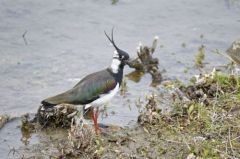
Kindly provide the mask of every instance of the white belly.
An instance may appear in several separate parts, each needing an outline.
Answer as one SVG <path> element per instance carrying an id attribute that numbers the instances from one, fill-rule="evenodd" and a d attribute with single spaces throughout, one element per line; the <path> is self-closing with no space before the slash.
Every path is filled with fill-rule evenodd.
<path id="1" fill-rule="evenodd" d="M 111 99 L 115 96 L 119 89 L 119 84 L 117 84 L 113 90 L 112 90 L 107 94 L 105 94 L 101 96 L 96 100 L 86 105 L 85 104 L 85 109 L 87 109 L 91 107 L 95 107 L 104 105 L 108 103 L 108 101 L 109 103 Z"/>

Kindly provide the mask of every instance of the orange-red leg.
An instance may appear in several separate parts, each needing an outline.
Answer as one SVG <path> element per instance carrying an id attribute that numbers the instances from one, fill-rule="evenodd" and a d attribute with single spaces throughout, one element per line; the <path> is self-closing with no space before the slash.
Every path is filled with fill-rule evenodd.
<path id="1" fill-rule="evenodd" d="M 99 108 L 98 107 L 96 108 L 95 117 L 96 122 L 97 126 L 96 124 L 97 133 L 101 133 L 101 129 L 98 127 L 98 120 Z"/>
<path id="2" fill-rule="evenodd" d="M 94 112 L 94 108 L 93 111 L 92 109 L 90 115 L 94 123 L 94 126 L 96 134 L 99 134 L 101 132 L 98 126 L 98 121 L 97 123 L 98 115 L 98 107 L 95 114 Z"/>

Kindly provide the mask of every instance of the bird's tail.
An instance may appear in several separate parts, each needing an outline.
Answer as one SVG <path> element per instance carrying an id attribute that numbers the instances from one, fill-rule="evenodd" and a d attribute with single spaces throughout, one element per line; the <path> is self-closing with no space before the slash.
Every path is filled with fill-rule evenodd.
<path id="1" fill-rule="evenodd" d="M 68 103 L 70 103 L 70 101 L 69 101 L 66 93 L 63 93 L 52 97 L 50 97 L 46 99 L 41 102 L 44 108 L 51 108 L 59 104 Z"/>

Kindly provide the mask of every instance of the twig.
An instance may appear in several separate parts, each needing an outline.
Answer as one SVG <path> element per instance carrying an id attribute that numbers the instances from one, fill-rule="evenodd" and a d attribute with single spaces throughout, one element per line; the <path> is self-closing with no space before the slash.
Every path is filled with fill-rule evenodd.
<path id="1" fill-rule="evenodd" d="M 185 145 L 185 143 L 178 141 L 170 140 L 161 138 L 163 139 L 161 140 L 165 140 L 163 141 L 174 143 L 181 144 Z"/>
<path id="2" fill-rule="evenodd" d="M 191 150 L 191 147 L 189 146 L 189 142 L 188 144 L 184 136 L 181 134 L 183 140 L 189 150 Z"/>
<path id="3" fill-rule="evenodd" d="M 42 151 L 40 153 L 44 155 L 49 157 L 50 158 L 59 159 L 60 155 L 59 157 L 52 155 L 49 154 Z"/>
<path id="4" fill-rule="evenodd" d="M 235 159 L 233 148 L 231 140 L 230 128 L 229 126 L 228 133 L 228 139 L 229 143 L 232 153 L 233 158 Z"/>
<path id="5" fill-rule="evenodd" d="M 232 141 L 237 140 L 239 137 L 240 139 L 240 136 L 237 137 L 231 140 Z"/>
<path id="6" fill-rule="evenodd" d="M 26 38 L 27 30 L 23 33 L 22 37 L 24 41 L 25 45 L 28 45 L 27 39 Z"/>
<path id="7" fill-rule="evenodd" d="M 185 138 L 181 132 L 180 133 L 179 129 L 177 129 L 178 133 L 182 136 L 183 141 L 186 145 L 189 150 L 191 150 L 191 147 L 189 146 L 189 142 L 188 144 Z M 178 119 L 177 117 L 177 122 L 178 128 L 180 128 L 180 124 Z"/>
<path id="8" fill-rule="evenodd" d="M 229 143 L 225 142 L 225 154 L 228 154 L 228 144 Z"/>
<path id="9" fill-rule="evenodd" d="M 215 50 L 211 50 L 211 52 L 221 55 L 227 58 L 231 61 L 233 61 L 231 57 L 225 53 L 222 52 L 217 49 Z"/>
<path id="10" fill-rule="evenodd" d="M 230 158 L 233 157 L 229 155 L 225 152 L 224 154 L 223 151 L 217 149 L 213 149 L 216 151 L 220 153 L 220 154 L 223 153 L 226 157 Z"/>
<path id="11" fill-rule="evenodd" d="M 14 146 L 13 148 L 12 146 L 12 149 L 8 144 L 9 150 L 8 154 L 9 156 L 12 152 L 13 156 L 17 151 Z"/>

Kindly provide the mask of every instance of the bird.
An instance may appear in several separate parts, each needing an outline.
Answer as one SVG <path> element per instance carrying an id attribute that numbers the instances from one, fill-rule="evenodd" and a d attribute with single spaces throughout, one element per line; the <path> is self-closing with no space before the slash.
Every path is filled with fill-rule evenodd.
<path id="1" fill-rule="evenodd" d="M 86 76 L 81 80 L 71 89 L 59 94 L 45 99 L 41 101 L 43 107 L 50 108 L 48 107 L 53 107 L 60 104 L 65 104 L 82 105 L 83 110 L 86 111 L 90 109 L 90 115 L 93 121 L 96 134 L 98 134 L 102 131 L 99 129 L 98 124 L 97 118 L 98 120 L 99 107 L 108 103 L 115 96 L 119 89 L 122 83 L 124 66 L 126 65 L 129 60 L 129 54 L 123 50 L 119 49 L 115 43 L 113 36 L 113 28 L 112 30 L 110 39 L 109 35 L 104 31 L 107 38 L 111 43 L 115 49 L 110 66 L 102 70 L 93 73 Z"/>

